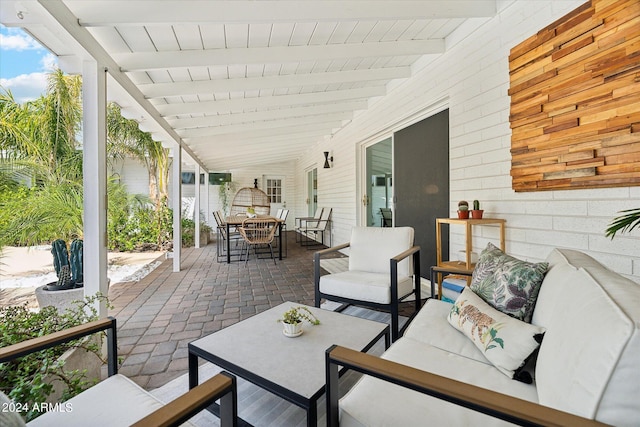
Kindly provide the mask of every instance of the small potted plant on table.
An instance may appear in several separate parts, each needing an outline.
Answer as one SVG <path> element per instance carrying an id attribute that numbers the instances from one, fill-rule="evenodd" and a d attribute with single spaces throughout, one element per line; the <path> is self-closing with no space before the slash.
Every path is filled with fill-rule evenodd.
<path id="1" fill-rule="evenodd" d="M 469 217 L 469 209 L 468 202 L 464 200 L 463 200 L 458 203 L 458 211 L 457 211 L 459 220 L 460 219 L 468 219 Z"/>
<path id="2" fill-rule="evenodd" d="M 307 307 L 299 306 L 290 309 L 284 313 L 282 318 L 277 321 L 282 322 L 284 326 L 283 334 L 288 337 L 295 337 L 299 336 L 303 333 L 302 326 L 303 321 L 307 321 L 313 325 L 317 325 L 321 323 Z"/>
<path id="3" fill-rule="evenodd" d="M 471 210 L 471 215 L 473 219 L 482 219 L 483 215 L 483 210 L 480 209 L 480 204 L 478 200 L 474 200 L 473 203 L 473 210 Z"/>

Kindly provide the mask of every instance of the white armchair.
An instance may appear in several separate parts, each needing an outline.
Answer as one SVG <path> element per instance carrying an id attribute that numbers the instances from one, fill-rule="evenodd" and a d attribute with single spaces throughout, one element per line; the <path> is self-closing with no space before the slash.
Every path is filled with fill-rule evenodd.
<path id="1" fill-rule="evenodd" d="M 319 308 L 322 299 L 341 302 L 351 305 L 358 305 L 388 310 L 391 314 L 391 332 L 393 342 L 401 335 L 398 316 L 400 301 L 415 293 L 415 312 L 419 310 L 421 305 L 420 288 L 420 246 L 414 246 L 414 230 L 410 227 L 380 228 L 374 227 L 355 227 L 352 231 L 350 242 L 334 247 L 315 252 L 315 305 Z M 330 253 L 350 247 L 348 271 L 320 276 L 320 258 Z"/>

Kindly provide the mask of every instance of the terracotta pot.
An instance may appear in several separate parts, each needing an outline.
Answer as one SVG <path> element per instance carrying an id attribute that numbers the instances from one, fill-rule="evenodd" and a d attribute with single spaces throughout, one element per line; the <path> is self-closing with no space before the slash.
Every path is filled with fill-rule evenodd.
<path id="1" fill-rule="evenodd" d="M 468 210 L 464 211 L 459 211 L 461 210 L 457 211 L 459 220 L 460 219 L 468 219 L 469 217 L 469 212 Z"/>
<path id="2" fill-rule="evenodd" d="M 483 215 L 483 210 L 471 210 L 471 215 L 473 219 L 482 219 Z"/>

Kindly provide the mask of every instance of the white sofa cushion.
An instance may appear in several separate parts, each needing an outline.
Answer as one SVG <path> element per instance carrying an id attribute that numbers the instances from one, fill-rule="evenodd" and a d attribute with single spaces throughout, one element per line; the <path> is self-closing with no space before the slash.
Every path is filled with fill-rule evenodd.
<path id="1" fill-rule="evenodd" d="M 544 326 L 547 330 L 537 358 L 536 377 L 540 403 L 559 409 L 614 425 L 636 425 L 640 417 L 640 370 L 637 365 L 640 349 L 640 285 L 633 282 L 609 270 L 587 255 L 576 251 L 555 249 L 548 257 L 551 267 L 542 285 L 532 323 Z"/>
<path id="2" fill-rule="evenodd" d="M 428 299 L 423 307 L 414 318 L 405 331 L 403 336 L 438 348 L 442 350 L 451 352 L 476 361 L 489 365 L 491 364 L 479 349 L 464 334 L 458 333 L 452 329 L 448 322 L 448 316 L 451 309 L 451 304 L 437 299 Z"/>
<path id="3" fill-rule="evenodd" d="M 414 230 L 410 227 L 395 227 L 391 228 L 371 227 L 354 227 L 351 232 L 349 258 L 349 270 L 390 274 L 390 259 L 412 247 L 414 242 Z M 411 257 L 409 257 L 398 263 L 398 274 L 405 277 L 412 275 Z"/>
<path id="4" fill-rule="evenodd" d="M 475 345 L 496 368 L 509 377 L 528 383 L 533 382 L 529 372 L 519 372 L 527 360 L 539 347 L 544 332 L 544 328 L 526 323 L 503 313 L 491 307 L 469 288 L 465 288 L 452 307 L 448 316 L 449 323 L 457 330 L 461 332 L 472 341 Z"/>
<path id="5" fill-rule="evenodd" d="M 321 276 L 319 286 L 320 292 L 336 296 L 377 303 L 387 304 L 391 303 L 390 277 L 390 273 L 380 273 L 350 270 L 345 272 Z M 398 279 L 398 295 L 403 296 L 412 292 L 413 288 L 413 282 L 411 277 L 404 277 L 400 276 Z"/>
<path id="6" fill-rule="evenodd" d="M 118 374 L 112 376 L 84 391 L 61 405 L 62 408 L 69 408 L 68 412 L 62 411 L 56 411 L 48 412 L 28 423 L 28 427 L 36 427 L 40 426 L 47 427 L 53 426 L 78 427 L 85 427 L 89 425 L 96 427 L 128 426 L 163 406 L 163 403 L 145 391 L 127 377 Z"/>
<path id="7" fill-rule="evenodd" d="M 496 426 L 511 425 L 505 422 L 468 409 L 461 408 L 450 403 L 370 377 L 365 376 L 340 400 L 341 418 L 340 423 L 341 427 L 358 426 L 422 426 L 426 425 L 439 426 Z M 533 402 L 537 402 L 537 394 L 534 386 L 511 380 L 492 366 L 463 357 L 408 338 L 404 337 L 397 341 L 384 353 L 383 358 L 391 360 L 423 370 Z M 453 333 L 458 334 L 452 327 L 447 328 Z"/>

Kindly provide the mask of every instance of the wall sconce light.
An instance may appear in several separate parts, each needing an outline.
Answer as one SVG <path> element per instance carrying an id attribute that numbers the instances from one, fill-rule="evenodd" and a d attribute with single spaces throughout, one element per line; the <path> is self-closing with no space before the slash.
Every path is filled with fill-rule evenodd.
<path id="1" fill-rule="evenodd" d="M 325 150 L 324 155 L 325 159 L 324 166 L 325 169 L 331 168 L 331 163 L 330 165 L 329 161 L 333 162 L 333 156 L 329 157 L 329 152 Z"/>

